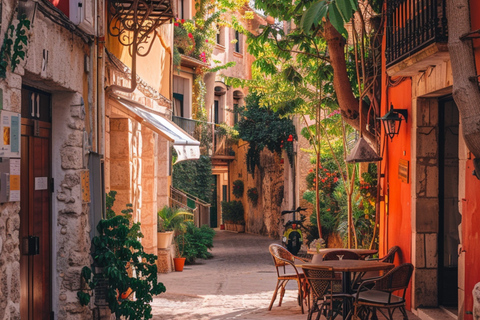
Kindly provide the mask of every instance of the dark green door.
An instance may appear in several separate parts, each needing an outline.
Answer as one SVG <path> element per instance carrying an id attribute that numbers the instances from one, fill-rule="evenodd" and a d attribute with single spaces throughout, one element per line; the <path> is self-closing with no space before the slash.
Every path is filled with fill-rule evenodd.
<path id="1" fill-rule="evenodd" d="M 212 228 L 216 228 L 217 226 L 217 176 L 214 175 L 213 177 L 212 192 L 213 190 L 212 197 L 212 201 L 210 209 L 210 227 Z"/>

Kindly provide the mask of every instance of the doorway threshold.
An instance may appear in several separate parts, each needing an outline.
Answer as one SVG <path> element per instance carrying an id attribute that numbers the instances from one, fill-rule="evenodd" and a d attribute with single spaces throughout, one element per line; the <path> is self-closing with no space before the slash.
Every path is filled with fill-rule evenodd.
<path id="1" fill-rule="evenodd" d="M 457 313 L 458 313 L 457 309 L 455 308 L 447 308 L 440 306 L 442 307 L 436 308 L 419 308 L 413 311 L 413 313 L 417 315 L 421 320 L 447 320 L 458 319 Z"/>

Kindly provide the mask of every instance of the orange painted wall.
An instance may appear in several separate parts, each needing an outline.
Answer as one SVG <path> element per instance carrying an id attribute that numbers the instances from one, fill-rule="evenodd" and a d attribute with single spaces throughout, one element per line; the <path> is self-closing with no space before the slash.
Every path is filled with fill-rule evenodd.
<path id="1" fill-rule="evenodd" d="M 411 262 L 411 241 L 412 237 L 411 218 L 411 184 L 403 182 L 398 178 L 398 173 L 399 159 L 405 159 L 411 163 L 411 154 L 410 150 L 411 140 L 411 79 L 403 81 L 400 85 L 388 89 L 388 94 L 383 97 L 381 115 L 384 115 L 390 108 L 391 103 L 397 109 L 407 109 L 409 113 L 409 119 L 408 123 L 402 122 L 399 135 L 393 138 L 393 142 L 388 137 L 386 143 L 382 145 L 383 160 L 381 164 L 381 172 L 385 174 L 385 178 L 381 182 L 385 201 L 381 203 L 381 209 L 379 241 L 380 246 L 379 250 L 380 256 L 384 255 L 391 246 L 398 246 L 402 249 L 395 262 L 396 265 L 407 262 Z M 407 294 L 407 308 L 410 308 L 411 286 Z M 385 132 L 382 127 L 382 134 Z M 387 92 L 385 87 L 383 92 Z"/>
<path id="2" fill-rule="evenodd" d="M 480 234 L 478 226 L 480 226 L 480 193 L 477 191 L 480 190 L 480 181 L 471 174 L 474 170 L 472 160 L 468 160 L 466 168 L 465 181 L 465 199 L 461 199 L 462 203 L 462 248 L 465 252 L 465 312 L 473 311 L 473 303 L 472 290 L 476 283 L 480 281 Z M 470 1 L 471 30 L 476 30 L 480 29 L 480 1 Z M 476 63 L 477 67 L 477 75 L 480 68 L 480 38 L 474 41 Z M 472 315 L 464 314 L 464 320 L 473 320 Z"/>
<path id="3" fill-rule="evenodd" d="M 472 160 L 468 160 L 466 168 L 466 190 L 465 199 L 462 199 L 462 237 L 463 239 L 462 248 L 465 252 L 465 311 L 472 311 L 473 305 L 472 291 L 475 284 L 480 281 L 480 232 L 479 228 L 480 224 L 480 216 L 479 212 L 480 208 L 480 182 L 476 177 L 471 174 L 474 170 Z M 473 319 L 471 315 L 466 315 L 464 320 L 469 320 Z"/>

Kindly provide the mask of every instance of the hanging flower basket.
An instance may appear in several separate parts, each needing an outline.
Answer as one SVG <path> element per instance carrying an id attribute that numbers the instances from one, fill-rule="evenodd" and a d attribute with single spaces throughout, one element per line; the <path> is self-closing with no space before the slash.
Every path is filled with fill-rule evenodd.
<path id="1" fill-rule="evenodd" d="M 236 198 L 240 198 L 243 196 L 244 188 L 244 184 L 242 180 L 235 180 L 233 183 L 233 188 L 232 192 L 233 194 Z"/>
<path id="2" fill-rule="evenodd" d="M 253 187 L 255 188 L 249 188 L 247 191 L 247 195 L 249 199 L 252 203 L 255 206 L 257 203 L 259 196 L 259 194 L 257 188 Z"/>

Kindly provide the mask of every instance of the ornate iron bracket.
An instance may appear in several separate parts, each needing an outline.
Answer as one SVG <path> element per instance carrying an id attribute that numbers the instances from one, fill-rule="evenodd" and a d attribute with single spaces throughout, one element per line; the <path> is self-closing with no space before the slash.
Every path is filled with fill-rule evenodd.
<path id="1" fill-rule="evenodd" d="M 170 23 L 174 15 L 171 0 L 109 0 L 108 7 L 109 15 L 108 32 L 110 36 L 117 37 L 122 45 L 129 47 L 129 53 L 132 57 L 132 67 L 131 84 L 130 88 L 114 85 L 110 86 L 109 90 L 115 89 L 119 91 L 130 93 L 134 91 L 136 87 L 136 59 L 137 55 L 143 57 L 149 54 L 156 35 L 155 30 L 165 23 Z"/>

